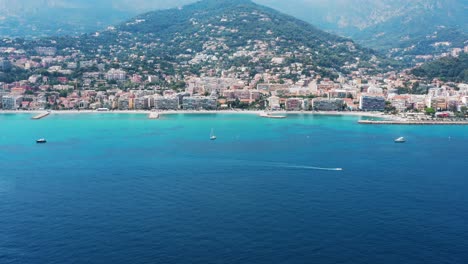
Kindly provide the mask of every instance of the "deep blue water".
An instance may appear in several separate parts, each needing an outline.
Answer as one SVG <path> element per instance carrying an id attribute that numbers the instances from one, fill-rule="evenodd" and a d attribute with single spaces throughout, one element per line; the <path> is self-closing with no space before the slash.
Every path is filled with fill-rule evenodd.
<path id="1" fill-rule="evenodd" d="M 356 124 L 358 117 L 290 115 L 286 120 L 262 119 L 252 115 L 168 115 L 159 120 L 148 120 L 146 115 L 53 115 L 39 121 L 32 121 L 27 114 L 2 114 L 0 121 L 0 263 L 281 263 L 468 263 L 468 126 L 369 126 Z M 409 142 L 396 145 L 392 139 L 404 135 Z M 209 141 L 210 128 L 215 128 L 218 140 Z M 309 167 L 343 168 L 343 171 L 316 170 Z M 38 146 L 34 140 L 43 136 L 50 142 Z"/>

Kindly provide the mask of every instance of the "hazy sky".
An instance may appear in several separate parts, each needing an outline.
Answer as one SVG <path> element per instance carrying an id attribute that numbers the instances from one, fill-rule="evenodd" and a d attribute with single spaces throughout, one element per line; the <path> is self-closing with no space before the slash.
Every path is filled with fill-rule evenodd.
<path id="1" fill-rule="evenodd" d="M 446 13 L 440 13 L 439 17 L 447 17 L 454 14 L 459 24 L 466 25 L 468 19 L 463 15 L 468 9 L 468 0 L 351 0 L 253 0 L 254 2 L 271 7 L 280 11 L 294 16 L 323 28 L 335 27 L 344 28 L 351 25 L 361 29 L 369 26 L 369 21 L 376 23 L 407 13 L 418 15 L 413 10 L 427 9 L 438 10 L 445 9 Z M 91 8 L 111 11 L 115 10 L 122 11 L 130 17 L 137 14 L 158 9 L 164 9 L 178 7 L 198 1 L 194 0 L 0 0 L 0 21 L 4 17 L 19 15 L 27 15 L 29 11 L 44 10 L 55 7 L 62 8 Z"/>
<path id="2" fill-rule="evenodd" d="M 102 7 L 106 6 L 109 7 L 111 6 L 121 8 L 126 8 L 139 11 L 147 11 L 153 9 L 162 9 L 176 7 L 195 2 L 197 0 L 0 0 L 0 10 L 7 10 L 44 7 L 70 7 L 97 6 Z M 330 3 L 330 1 L 322 0 L 287 0 L 289 1 L 281 0 L 254 0 L 254 2 L 261 4 L 283 8 L 289 6 L 311 5 Z M 344 1 L 342 0 L 332 0 L 335 1 Z"/>

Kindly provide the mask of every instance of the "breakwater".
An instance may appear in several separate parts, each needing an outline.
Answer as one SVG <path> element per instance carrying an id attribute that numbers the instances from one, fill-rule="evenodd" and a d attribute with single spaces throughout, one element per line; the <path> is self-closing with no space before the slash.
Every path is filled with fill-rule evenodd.
<path id="1" fill-rule="evenodd" d="M 43 118 L 49 115 L 50 113 L 48 112 L 44 112 L 46 113 L 42 113 L 37 115 L 31 118 L 34 120 L 38 120 Z"/>
<path id="2" fill-rule="evenodd" d="M 150 114 L 149 112 L 148 118 L 151 119 L 159 119 L 159 113 L 155 112 L 151 112 Z"/>

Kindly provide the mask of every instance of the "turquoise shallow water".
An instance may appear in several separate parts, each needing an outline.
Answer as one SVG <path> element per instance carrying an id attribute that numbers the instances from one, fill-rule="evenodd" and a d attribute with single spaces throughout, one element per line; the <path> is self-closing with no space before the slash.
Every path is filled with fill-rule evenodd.
<path id="1" fill-rule="evenodd" d="M 357 124 L 358 117 L 293 115 L 284 120 L 262 119 L 252 115 L 167 115 L 158 120 L 148 120 L 146 115 L 133 114 L 53 115 L 38 121 L 32 121 L 29 114 L 1 114 L 0 122 L 0 263 L 465 263 L 468 258 L 468 190 L 468 126 L 366 126 Z M 409 141 L 404 144 L 395 144 L 392 139 L 404 135 Z M 219 140 L 209 141 L 211 127 L 215 130 Z M 35 139 L 45 137 L 49 143 L 37 146 Z M 343 171 L 316 170 L 322 168 L 343 168 Z"/>

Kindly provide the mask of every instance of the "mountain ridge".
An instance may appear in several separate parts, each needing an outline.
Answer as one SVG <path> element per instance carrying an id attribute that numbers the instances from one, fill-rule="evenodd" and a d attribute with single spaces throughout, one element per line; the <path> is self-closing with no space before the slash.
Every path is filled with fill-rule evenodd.
<path id="1" fill-rule="evenodd" d="M 380 56 L 372 50 L 361 47 L 351 40 L 322 31 L 308 23 L 270 8 L 262 6 L 247 0 L 228 1 L 222 0 L 205 0 L 178 8 L 148 12 L 106 30 L 77 37 L 57 37 L 40 39 L 28 42 L 28 52 L 34 53 L 34 47 L 55 47 L 59 53 L 76 50 L 90 59 L 98 57 L 112 58 L 118 62 L 127 62 L 131 65 L 146 64 L 141 58 L 157 62 L 161 67 L 161 74 L 207 74 L 210 70 L 219 75 L 233 68 L 241 69 L 252 79 L 257 71 L 281 72 L 281 76 L 295 76 L 294 79 L 315 74 L 332 77 L 357 71 L 379 72 L 390 69 L 392 62 Z M 287 69 L 291 64 L 295 70 Z"/>
<path id="2" fill-rule="evenodd" d="M 359 43 L 375 49 L 387 52 L 397 48 L 397 52 L 389 53 L 394 56 L 440 54 L 448 51 L 447 50 L 431 48 L 432 43 L 450 41 L 453 36 L 458 40 L 452 44 L 456 47 L 463 47 L 463 42 L 457 39 L 468 40 L 468 18 L 466 14 L 468 10 L 468 2 L 461 0 L 449 0 L 445 1 L 435 0 L 420 0 L 410 1 L 396 0 L 392 1 L 378 0 L 335 0 L 323 1 L 319 0 L 309 1 L 301 0 L 301 9 L 296 5 L 292 5 L 276 0 L 258 0 L 258 2 L 284 10 L 287 14 L 292 14 L 313 24 L 324 30 L 348 37 Z M 451 32 L 457 32 L 453 34 L 434 34 L 441 31 L 445 28 Z"/>
<path id="3" fill-rule="evenodd" d="M 312 24 L 316 27 L 334 34 L 353 39 L 357 43 L 384 52 L 393 57 L 413 57 L 419 55 L 439 55 L 450 51 L 450 49 L 468 44 L 468 2 L 461 0 L 416 0 L 412 1 L 396 0 L 296 0 L 288 2 L 281 0 L 255 0 L 254 2 L 276 9 Z M 144 0 L 102 0 L 98 1 L 84 0 L 22 0 L 16 1 L 0 0 L 0 35 L 14 37 L 31 37 L 61 35 L 75 35 L 103 30 L 108 26 L 118 24 L 146 11 L 154 9 L 165 9 L 195 2 L 193 0 L 160 0 L 156 1 Z M 433 47 L 438 42 L 450 42 L 450 46 Z M 222 5 L 228 5 L 240 2 L 232 1 L 224 1 Z"/>
<path id="4" fill-rule="evenodd" d="M 331 56 L 331 52 L 323 45 L 332 43 L 347 46 L 352 46 L 349 52 L 363 55 L 367 53 L 374 55 L 374 51 L 359 47 L 351 40 L 321 30 L 306 22 L 278 11 L 255 3 L 249 0 L 228 1 L 224 0 L 204 0 L 176 9 L 153 11 L 138 16 L 133 20 L 122 24 L 116 28 L 123 31 L 136 32 L 146 34 L 162 33 L 159 37 L 174 36 L 178 34 L 196 34 L 200 31 L 206 33 L 210 39 L 222 37 L 228 39 L 231 47 L 236 48 L 247 45 L 247 38 L 253 39 L 258 38 L 273 40 L 277 38 L 296 43 L 300 42 L 321 50 Z M 215 25 L 219 28 L 233 28 L 234 32 L 226 31 L 221 34 L 214 34 L 199 25 Z M 346 61 L 342 60 L 338 63 L 330 63 L 334 66 L 343 65 Z M 249 22 L 253 23 L 258 29 L 253 29 Z M 243 34 L 243 38 L 235 35 L 239 32 Z M 187 45 L 183 47 L 191 50 L 191 45 Z M 347 59 L 354 60 L 349 55 Z M 339 60 L 336 56 L 331 59 Z M 185 45 L 179 41 L 179 45 Z M 371 56 L 365 56 L 368 60 Z M 241 15 L 246 18 L 240 19 Z"/>

